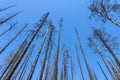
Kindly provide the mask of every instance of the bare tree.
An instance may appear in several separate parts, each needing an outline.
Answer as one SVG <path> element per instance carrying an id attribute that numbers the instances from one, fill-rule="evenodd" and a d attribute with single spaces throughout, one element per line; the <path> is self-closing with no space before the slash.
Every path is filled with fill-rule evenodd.
<path id="1" fill-rule="evenodd" d="M 76 51 L 76 53 L 79 66 L 82 77 L 82 80 L 84 80 L 84 74 L 83 76 L 82 66 L 80 60 L 78 53 L 77 45 L 76 47 L 75 45 Z"/>
<path id="2" fill-rule="evenodd" d="M 39 27 L 33 36 L 30 40 L 29 42 L 25 47 L 21 53 L 19 57 L 14 65 L 11 70 L 8 74 L 5 79 L 7 80 L 11 78 L 16 69 L 21 61 L 23 57 L 27 51 L 31 43 L 32 43 L 36 36 L 39 32 L 40 30 L 43 26 L 49 14 L 50 13 L 48 13 L 44 15 L 39 25 Z"/>
<path id="3" fill-rule="evenodd" d="M 4 8 L 0 8 L 0 12 L 4 11 L 16 6 L 17 5 L 12 5 Z"/>
<path id="4" fill-rule="evenodd" d="M 97 41 L 96 43 L 93 37 L 89 37 L 88 39 L 89 43 L 90 46 L 94 48 L 92 49 L 96 50 L 94 51 L 97 52 L 99 56 L 100 56 L 104 63 L 109 73 L 114 80 L 115 80 L 115 77 L 113 73 L 106 62 L 107 60 L 107 58 L 101 50 L 99 46 L 97 45 Z"/>
<path id="5" fill-rule="evenodd" d="M 74 66 L 73 62 L 72 57 L 70 57 L 70 61 L 71 71 L 71 78 L 72 76 L 71 80 L 74 80 L 74 69 L 73 64 Z"/>
<path id="6" fill-rule="evenodd" d="M 9 31 L 18 24 L 17 23 L 17 22 L 13 24 L 10 24 L 10 27 L 6 30 L 0 34 L 0 37 Z"/>
<path id="7" fill-rule="evenodd" d="M 0 21 L 0 25 L 1 25 L 13 18 L 22 12 L 23 10 L 20 11 L 8 17 L 3 19 L 3 20 Z"/>
<path id="8" fill-rule="evenodd" d="M 79 46 L 81 50 L 83 58 L 85 62 L 86 68 L 87 66 L 88 75 L 90 79 L 91 80 L 93 80 L 93 78 L 92 78 L 89 66 L 87 62 L 87 60 L 85 56 L 84 50 L 83 50 L 82 46 L 79 35 L 76 27 L 75 29 L 76 35 L 78 40 Z"/>
<path id="9" fill-rule="evenodd" d="M 103 30 L 93 28 L 93 32 L 94 38 L 95 38 L 101 42 L 112 56 L 119 68 L 120 68 L 120 63 L 115 54 L 113 51 L 113 50 L 117 48 L 115 47 L 119 44 L 116 42 L 116 38 L 112 38 L 111 35 L 109 35 Z"/>
<path id="10" fill-rule="evenodd" d="M 99 67 L 100 67 L 101 70 L 106 79 L 106 80 L 110 80 L 107 78 L 107 76 L 101 66 L 99 62 L 97 62 Z"/>
<path id="11" fill-rule="evenodd" d="M 114 24 L 118 27 L 120 28 L 120 14 L 119 16 L 120 8 L 120 1 L 118 0 L 98 0 L 100 1 L 96 0 L 92 0 L 90 5 L 89 8 L 92 14 L 92 16 L 96 18 L 96 19 L 100 19 L 104 22 L 108 20 L 109 21 Z"/>
<path id="12" fill-rule="evenodd" d="M 24 74 L 27 64 L 28 63 L 33 52 L 34 46 L 35 45 L 33 45 L 30 50 L 28 55 L 26 57 L 24 62 L 19 69 L 23 69 L 22 70 L 19 77 L 18 76 L 18 80 L 22 80 L 22 75 Z"/>
<path id="13" fill-rule="evenodd" d="M 25 24 L 25 26 L 13 37 L 4 47 L 0 50 L 0 54 L 13 42 L 18 36 L 28 25 L 29 24 Z"/>
<path id="14" fill-rule="evenodd" d="M 27 80 L 30 80 L 31 79 L 34 72 L 36 66 L 41 52 L 45 43 L 46 38 L 48 33 L 48 30 L 47 30 L 44 36 L 44 38 L 40 46 L 40 49 L 35 59 L 31 69 L 29 74 L 27 78 Z"/>
<path id="15" fill-rule="evenodd" d="M 7 71 L 9 71 L 9 70 L 12 66 L 18 57 L 19 53 L 20 55 L 21 49 L 22 51 L 26 43 L 26 39 L 25 39 L 18 49 L 18 51 L 17 49 L 13 57 L 5 69 L 2 73 L 1 77 L 0 78 L 1 79 L 2 79 Z"/>
<path id="16" fill-rule="evenodd" d="M 58 38 L 57 50 L 55 56 L 56 54 L 55 58 L 54 62 L 55 60 L 54 66 L 53 70 L 54 68 L 53 72 L 52 77 L 53 80 L 57 80 L 58 76 L 58 64 L 59 60 L 60 48 L 60 42 L 61 38 L 62 26 L 62 21 L 63 23 L 62 17 L 60 21 L 60 26 Z"/>
<path id="17" fill-rule="evenodd" d="M 12 78 L 14 80 L 16 79 L 20 72 L 22 70 L 22 71 L 19 78 L 20 79 L 22 75 L 22 72 L 24 71 L 25 67 L 27 64 L 27 63 L 31 56 L 34 48 L 34 47 L 33 45 L 30 49 L 29 53 L 28 53 L 23 62 L 20 66 L 18 70 L 16 72 Z M 21 69 L 23 68 L 23 70 Z"/>

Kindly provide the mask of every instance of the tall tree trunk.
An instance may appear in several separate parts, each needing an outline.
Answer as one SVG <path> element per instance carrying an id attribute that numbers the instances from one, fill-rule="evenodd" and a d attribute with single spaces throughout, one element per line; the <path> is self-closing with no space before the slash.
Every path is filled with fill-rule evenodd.
<path id="1" fill-rule="evenodd" d="M 20 55 L 21 49 L 22 51 L 26 43 L 26 39 L 25 39 L 18 49 L 14 56 L 10 62 L 7 66 L 5 70 L 3 72 L 0 78 L 0 80 L 4 77 L 5 73 L 7 72 L 9 68 L 11 68 L 14 63 L 18 57 L 19 53 Z"/>
<path id="2" fill-rule="evenodd" d="M 79 66 L 82 77 L 82 80 L 84 80 L 84 76 L 82 70 L 82 68 L 80 60 L 78 53 L 77 45 L 76 47 L 75 45 L 76 51 L 76 53 Z"/>
<path id="3" fill-rule="evenodd" d="M 100 40 L 104 45 L 106 48 L 110 53 L 118 66 L 120 69 L 120 63 L 116 56 L 109 46 L 106 44 L 105 40 L 101 37 L 97 31 L 96 30 L 96 34 Z"/>
<path id="4" fill-rule="evenodd" d="M 87 66 L 88 75 L 90 79 L 91 80 L 92 80 L 92 76 L 91 75 L 89 66 L 86 59 L 84 51 L 82 47 L 82 46 L 79 35 L 76 27 L 75 29 L 76 35 L 78 40 L 79 46 L 81 50 L 83 58 L 85 62 L 86 68 Z"/>
<path id="5" fill-rule="evenodd" d="M 61 36 L 62 26 L 62 22 L 63 22 L 61 18 L 60 23 L 60 27 L 58 39 L 57 50 L 55 56 L 56 54 L 55 59 L 54 68 L 52 69 L 54 69 L 52 74 L 52 78 L 53 80 L 57 80 L 58 76 L 58 60 L 59 62 L 58 58 L 59 60 L 60 48 L 60 42 Z"/>
<path id="6" fill-rule="evenodd" d="M 40 25 L 39 23 L 39 27 L 31 39 L 27 45 L 21 53 L 21 54 L 14 65 L 11 70 L 8 74 L 5 79 L 8 80 L 10 79 L 18 66 L 21 61 L 23 57 L 27 51 L 29 47 L 35 38 L 36 36 L 37 35 L 44 24 L 49 14 L 50 13 L 48 13 L 44 15 L 42 19 Z"/>
<path id="7" fill-rule="evenodd" d="M 70 57 L 70 61 L 71 69 L 71 80 L 74 80 L 74 76 L 73 73 L 74 73 L 73 70 L 74 72 L 73 68 L 74 70 L 73 66 L 73 62 L 72 57 Z"/>
<path id="8" fill-rule="evenodd" d="M 25 59 L 24 63 L 22 64 L 20 69 L 22 69 L 20 76 L 18 77 L 18 80 L 22 80 L 22 75 L 24 74 L 25 69 L 27 66 L 26 66 L 32 54 L 34 47 L 33 45 L 29 52 L 28 56 L 26 57 L 26 59 Z M 23 68 L 23 69 L 22 69 Z"/>
<path id="9" fill-rule="evenodd" d="M 46 67 L 45 76 L 45 80 L 51 79 L 50 78 L 50 74 L 49 74 L 51 70 L 50 67 L 51 58 L 52 50 L 52 46 L 50 46 L 49 53 L 47 58 Z"/>
<path id="10" fill-rule="evenodd" d="M 26 66 L 29 59 L 32 54 L 34 47 L 35 46 L 32 46 L 29 52 L 29 53 L 25 58 L 23 63 L 21 64 L 19 68 L 15 74 L 12 79 L 15 80 L 19 74 L 22 69 L 22 67 L 24 71 L 24 66 Z M 21 72 L 20 76 L 22 74 Z"/>
<path id="11" fill-rule="evenodd" d="M 7 45 L 4 46 L 4 49 L 3 47 L 1 51 L 0 49 L 0 54 L 13 42 L 18 36 L 28 25 L 27 23 L 17 34 L 13 37 L 14 38 L 10 40 L 7 44 Z"/>
<path id="12" fill-rule="evenodd" d="M 13 5 L 3 8 L 0 9 L 0 12 L 4 11 L 11 8 L 16 6 L 17 5 Z"/>
<path id="13" fill-rule="evenodd" d="M 16 13 L 11 16 L 8 17 L 0 21 L 0 25 L 4 24 L 4 23 L 13 18 L 22 12 L 23 11 L 20 11 Z"/>
<path id="14" fill-rule="evenodd" d="M 47 30 L 44 36 L 44 38 L 40 47 L 40 49 L 34 61 L 34 64 L 33 64 L 29 74 L 27 78 L 27 80 L 31 80 L 33 74 L 36 66 L 41 52 L 45 43 L 46 38 L 48 33 L 48 30 Z"/>
<path id="15" fill-rule="evenodd" d="M 119 72 L 111 62 L 111 61 L 108 60 L 108 63 L 112 70 L 114 74 L 115 78 L 115 80 L 120 80 L 120 73 Z"/>
<path id="16" fill-rule="evenodd" d="M 48 51 L 49 53 L 49 49 L 51 45 L 53 39 L 52 39 L 54 28 L 52 24 L 50 23 L 49 25 L 50 31 L 48 39 L 47 46 L 45 51 L 45 55 L 43 61 L 41 68 L 40 80 L 42 80 L 45 69 L 46 61 L 47 63 L 47 58 L 49 54 Z"/>
<path id="17" fill-rule="evenodd" d="M 106 80 L 109 80 L 106 75 L 104 71 L 99 63 L 100 62 L 97 62 L 99 67 L 100 67 L 100 69 L 102 72 Z"/>
<path id="18" fill-rule="evenodd" d="M 15 26 L 16 26 L 17 23 L 13 23 L 15 24 L 10 25 L 10 27 L 6 30 L 0 34 L 0 37 L 9 31 Z"/>

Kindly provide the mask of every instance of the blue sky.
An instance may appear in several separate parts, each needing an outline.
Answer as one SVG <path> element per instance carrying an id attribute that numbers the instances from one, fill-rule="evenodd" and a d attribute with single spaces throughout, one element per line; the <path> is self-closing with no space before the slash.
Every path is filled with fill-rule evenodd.
<path id="1" fill-rule="evenodd" d="M 101 80 L 103 79 L 103 75 L 99 74 L 101 73 L 96 66 L 96 62 L 94 60 L 98 59 L 99 60 L 97 55 L 91 53 L 93 52 L 88 49 L 87 40 L 87 38 L 91 32 L 90 33 L 91 29 L 90 27 L 95 24 L 93 23 L 96 22 L 89 19 L 90 13 L 89 9 L 88 11 L 89 0 L 13 0 L 0 0 L 0 7 L 4 7 L 8 5 L 14 4 L 18 5 L 14 8 L 10 10 L 12 11 L 8 12 L 9 13 L 15 12 L 20 10 L 24 10 L 24 11 L 14 19 L 18 21 L 20 24 L 29 22 L 31 26 L 32 25 L 39 20 L 42 15 L 47 12 L 50 12 L 49 20 L 50 18 L 58 29 L 59 18 L 63 17 L 63 26 L 62 39 L 62 44 L 64 44 L 65 43 L 68 48 L 69 48 L 71 52 L 75 52 L 75 50 L 74 46 L 77 42 L 77 39 L 75 35 L 74 28 L 75 27 L 77 27 L 79 32 L 80 38 L 81 36 L 81 41 L 85 50 L 86 56 L 91 67 L 96 70 L 96 71 L 99 75 L 98 74 L 98 79 Z M 111 32 L 111 30 L 116 31 L 118 33 L 119 33 L 117 29 L 118 28 L 108 28 L 109 32 Z M 76 71 L 76 80 L 79 78 L 79 74 L 78 76 Z M 107 25 L 111 26 L 111 24 L 109 23 L 105 25 Z M 84 72 L 86 71 L 84 67 L 83 69 L 85 70 Z M 74 63 L 77 65 L 79 64 Z M 85 75 L 87 76 L 86 72 Z M 75 56 L 74 53 L 73 56 Z"/>

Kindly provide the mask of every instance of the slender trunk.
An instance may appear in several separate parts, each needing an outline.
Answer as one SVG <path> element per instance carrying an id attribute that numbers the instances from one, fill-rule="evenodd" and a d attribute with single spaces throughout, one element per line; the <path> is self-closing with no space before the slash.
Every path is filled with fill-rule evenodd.
<path id="1" fill-rule="evenodd" d="M 26 57 L 27 59 L 25 59 L 24 63 L 22 64 L 20 69 L 22 69 L 20 76 L 18 77 L 18 80 L 22 80 L 22 76 L 24 74 L 25 68 L 31 56 L 33 51 L 33 52 L 34 46 L 30 50 L 28 56 Z M 23 69 L 22 68 L 23 68 Z"/>
<path id="2" fill-rule="evenodd" d="M 82 47 L 79 35 L 77 29 L 75 28 L 76 35 L 78 39 L 79 46 L 81 50 L 83 58 L 85 62 L 86 68 L 87 66 L 88 75 L 90 79 L 91 80 L 92 80 L 92 76 L 91 75 L 89 66 L 86 59 L 84 51 Z"/>
<path id="3" fill-rule="evenodd" d="M 54 68 L 53 72 L 52 77 L 53 80 L 57 80 L 58 76 L 58 60 L 59 62 L 58 58 L 59 60 L 60 48 L 60 42 L 61 36 L 62 24 L 62 20 L 61 18 L 60 24 L 60 28 L 59 32 L 58 41 L 57 49 L 55 59 L 54 67 L 53 70 Z"/>
<path id="4" fill-rule="evenodd" d="M 23 67 L 23 71 L 25 67 L 23 66 L 26 66 L 29 59 L 31 55 L 34 48 L 35 47 L 32 47 L 29 52 L 29 53 L 25 58 L 24 62 L 23 62 L 15 74 L 12 79 L 14 80 L 17 78 L 17 74 L 18 76 Z M 20 76 L 22 74 L 21 72 Z M 19 80 L 19 79 L 18 78 L 18 80 Z"/>
<path id="5" fill-rule="evenodd" d="M 42 43 L 40 47 L 40 49 L 35 59 L 34 64 L 33 64 L 30 72 L 27 78 L 27 80 L 31 80 L 33 74 L 36 66 L 41 52 L 45 43 L 46 38 L 48 33 L 48 30 L 47 30 L 44 36 L 43 42 Z"/>
<path id="6" fill-rule="evenodd" d="M 0 9 L 0 13 L 1 12 L 11 8 L 16 6 L 17 5 L 13 5 Z"/>
<path id="7" fill-rule="evenodd" d="M 45 80 L 50 79 L 49 73 L 50 71 L 50 67 L 51 57 L 52 51 L 52 47 L 50 47 L 50 49 L 47 60 L 46 66 L 45 79 Z"/>
<path id="8" fill-rule="evenodd" d="M 115 77 L 113 73 L 110 69 L 103 56 L 101 56 L 102 59 L 109 73 L 114 80 L 115 80 Z"/>
<path id="9" fill-rule="evenodd" d="M 44 24 L 49 14 L 48 12 L 47 14 L 45 14 L 41 21 L 41 22 L 38 29 L 37 30 L 27 45 L 21 53 L 21 54 L 14 65 L 11 70 L 8 74 L 6 78 L 6 80 L 9 80 L 12 76 L 19 64 L 27 51 L 29 47 L 35 38 L 36 36 L 37 35 Z"/>
<path id="10" fill-rule="evenodd" d="M 16 59 L 17 59 L 19 54 L 25 45 L 26 41 L 26 39 L 25 39 L 18 49 L 14 56 L 10 62 L 7 66 L 5 70 L 3 72 L 0 78 L 0 80 L 4 77 L 5 73 L 7 72 L 10 67 L 11 65 L 12 67 L 12 63 L 13 65 Z"/>
<path id="11" fill-rule="evenodd" d="M 99 63 L 100 62 L 97 62 L 99 67 L 100 67 L 100 69 L 102 72 L 106 80 L 109 80 L 106 75 L 104 71 Z"/>
<path id="12" fill-rule="evenodd" d="M 106 48 L 110 53 L 118 66 L 120 69 L 120 63 L 116 56 L 109 46 L 107 44 L 104 39 L 100 36 L 98 32 L 96 32 L 96 34 L 99 38 L 102 43 L 103 43 Z"/>
<path id="13" fill-rule="evenodd" d="M 15 26 L 16 26 L 17 23 L 16 23 L 12 25 L 11 24 L 9 28 L 0 34 L 0 37 L 9 31 Z"/>
<path id="14" fill-rule="evenodd" d="M 50 31 L 48 39 L 47 46 L 45 52 L 45 56 L 43 60 L 43 62 L 41 68 L 40 80 L 42 80 L 45 69 L 45 65 L 47 61 L 48 53 L 50 46 L 52 42 L 52 39 L 54 28 L 52 24 L 48 24 L 50 25 L 49 28 L 50 26 Z"/>
<path id="15" fill-rule="evenodd" d="M 93 47 L 94 45 L 94 48 L 97 52 L 99 56 L 100 56 L 104 63 L 109 73 L 114 80 L 115 80 L 115 77 L 109 67 L 107 63 L 106 62 L 106 57 L 100 49 L 98 45 L 93 41 L 92 37 L 88 38 L 88 39 L 92 45 Z"/>
<path id="16" fill-rule="evenodd" d="M 84 80 L 84 76 L 82 70 L 82 68 L 80 60 L 78 53 L 78 50 L 76 46 L 75 45 L 76 51 L 76 53 L 79 66 L 82 77 L 82 80 Z"/>
<path id="17" fill-rule="evenodd" d="M 112 66 L 114 65 L 110 62 L 112 61 L 108 61 L 108 63 L 110 66 L 115 76 L 115 78 L 116 80 L 120 80 L 120 75 L 119 71 L 114 67 L 116 66 Z"/>
<path id="18" fill-rule="evenodd" d="M 70 59 L 71 71 L 71 75 L 72 79 L 70 80 L 74 80 L 74 79 L 73 72 L 74 74 L 73 70 L 74 69 L 73 66 L 72 56 Z"/>
<path id="19" fill-rule="evenodd" d="M 4 19 L 0 21 L 0 25 L 1 25 L 13 18 L 22 12 L 23 11 L 20 11 L 16 13 L 11 16 L 9 16 L 9 17 Z"/>
<path id="20" fill-rule="evenodd" d="M 18 36 L 28 25 L 27 23 L 17 34 L 13 37 L 14 38 L 10 40 L 7 44 L 7 45 L 4 46 L 4 49 L 3 47 L 1 51 L 0 49 L 0 54 L 13 42 Z"/>
<path id="21" fill-rule="evenodd" d="M 62 67 L 60 74 L 60 80 L 65 80 L 63 79 L 64 73 L 63 74 L 63 69 Z"/>
<path id="22" fill-rule="evenodd" d="M 64 51 L 63 59 L 64 57 L 63 62 L 63 67 L 64 77 L 63 75 L 64 80 L 68 80 L 68 64 L 67 66 L 69 56 L 68 51 L 66 48 Z"/>
<path id="23" fill-rule="evenodd" d="M 114 20 L 107 15 L 104 14 L 100 12 L 96 9 L 96 12 L 102 16 L 103 17 L 110 21 L 110 22 L 114 24 L 120 28 L 120 22 L 118 22 L 115 20 Z"/>

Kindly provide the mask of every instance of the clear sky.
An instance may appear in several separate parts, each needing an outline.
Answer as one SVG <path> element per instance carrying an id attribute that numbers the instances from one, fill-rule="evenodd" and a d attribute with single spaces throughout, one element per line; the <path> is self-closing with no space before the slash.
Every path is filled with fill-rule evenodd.
<path id="1" fill-rule="evenodd" d="M 47 12 L 50 12 L 49 20 L 50 18 L 58 29 L 59 18 L 63 17 L 63 25 L 62 40 L 62 44 L 64 44 L 65 43 L 68 48 L 69 48 L 71 52 L 76 52 L 73 50 L 75 50 L 74 46 L 77 42 L 76 43 L 77 39 L 75 35 L 74 28 L 75 27 L 77 27 L 80 35 L 82 44 L 83 44 L 83 48 L 85 49 L 85 54 L 86 52 L 87 59 L 90 65 L 90 67 L 96 71 L 98 75 L 97 75 L 99 80 L 103 80 L 103 76 L 96 66 L 96 62 L 94 61 L 99 57 L 91 52 L 88 48 L 87 41 L 87 37 L 90 35 L 91 27 L 92 26 L 94 25 L 94 21 L 89 20 L 90 12 L 88 9 L 89 4 L 89 0 L 8 0 L 0 0 L 0 7 L 7 6 L 12 4 L 16 4 L 17 6 L 13 9 L 11 9 L 10 13 L 13 12 L 15 12 L 21 10 L 25 10 L 22 13 L 15 18 L 18 22 L 23 23 L 27 23 L 27 21 L 31 25 L 38 21 L 43 14 Z M 79 72 L 76 72 L 76 80 L 79 80 L 79 75 L 77 73 Z M 118 33 L 116 28 L 115 27 L 113 31 L 116 31 Z M 112 29 L 114 28 L 109 28 L 109 33 Z M 85 73 L 86 77 L 88 76 Z M 74 63 L 77 65 L 79 64 Z M 85 72 L 87 70 L 83 71 Z M 82 68 L 84 69 L 86 68 Z"/>

